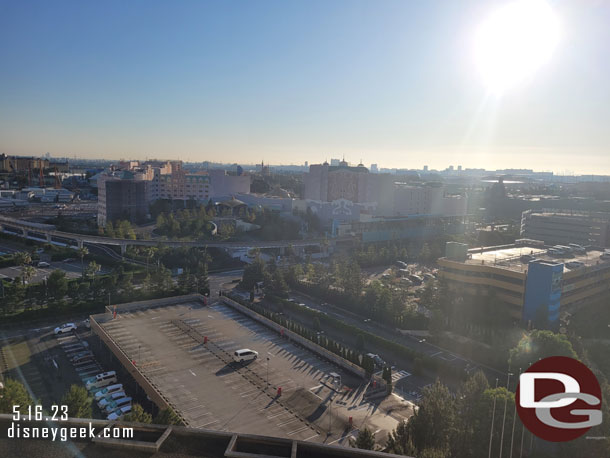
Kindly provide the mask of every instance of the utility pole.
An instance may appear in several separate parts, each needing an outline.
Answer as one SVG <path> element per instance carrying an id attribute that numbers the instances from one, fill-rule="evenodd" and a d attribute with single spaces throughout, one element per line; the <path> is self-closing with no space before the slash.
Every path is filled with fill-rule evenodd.
<path id="1" fill-rule="evenodd" d="M 492 443 L 494 426 L 495 415 L 496 403 L 496 396 L 494 391 L 494 400 L 492 414 L 492 419 L 491 426 L 489 443 L 488 458 L 491 458 Z M 498 382 L 498 378 L 496 378 L 496 382 L 495 387 L 497 390 Z"/>

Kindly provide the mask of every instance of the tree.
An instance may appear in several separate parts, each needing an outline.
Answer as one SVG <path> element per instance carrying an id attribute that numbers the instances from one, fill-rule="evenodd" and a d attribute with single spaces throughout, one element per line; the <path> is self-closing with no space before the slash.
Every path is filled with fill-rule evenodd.
<path id="1" fill-rule="evenodd" d="M 453 432 L 452 447 L 453 451 L 456 456 L 484 456 L 487 451 L 487 438 L 489 434 L 488 426 L 490 418 L 486 415 L 489 408 L 483 396 L 489 388 L 489 384 L 485 376 L 482 371 L 478 371 L 463 383 L 458 391 L 456 398 L 456 417 L 460 419 L 457 421 Z"/>
<path id="2" fill-rule="evenodd" d="M 274 294 L 280 297 L 287 297 L 289 290 L 288 285 L 285 280 L 282 270 L 276 268 L 271 277 L 271 289 Z"/>
<path id="3" fill-rule="evenodd" d="M 160 411 L 153 421 L 154 424 L 169 425 L 182 425 L 182 421 L 178 416 L 171 408 L 167 408 Z"/>
<path id="4" fill-rule="evenodd" d="M 92 400 L 87 391 L 83 386 L 73 384 L 68 391 L 62 398 L 62 404 L 68 406 L 68 414 L 70 418 L 92 418 Z"/>
<path id="5" fill-rule="evenodd" d="M 96 262 L 95 261 L 91 261 L 88 265 L 86 269 L 84 271 L 84 276 L 88 278 L 93 277 L 101 270 L 101 266 Z"/>
<path id="6" fill-rule="evenodd" d="M 147 247 L 143 249 L 146 257 L 146 266 L 147 272 L 149 269 L 149 264 L 150 260 L 154 257 L 158 250 L 154 247 Z M 161 214 L 160 217 L 162 216 Z"/>
<path id="7" fill-rule="evenodd" d="M 26 277 L 31 278 L 33 275 L 31 266 L 28 265 L 31 264 L 32 260 L 30 253 L 26 252 L 18 252 L 13 255 L 13 259 L 16 264 L 21 267 L 22 271 L 22 276 L 21 274 L 23 285 L 27 281 Z"/>
<path id="8" fill-rule="evenodd" d="M 48 278 L 47 283 L 47 287 L 52 297 L 58 300 L 62 300 L 68 291 L 68 281 L 65 272 L 61 270 L 57 269 L 52 272 Z"/>
<path id="9" fill-rule="evenodd" d="M 31 266 L 27 265 L 22 267 L 22 278 L 23 284 L 25 284 L 29 283 L 34 276 L 36 272 L 35 268 Z"/>
<path id="10" fill-rule="evenodd" d="M 419 408 L 409 420 L 409 425 L 412 432 L 412 441 L 417 450 L 421 451 L 427 448 L 435 448 L 448 449 L 451 432 L 454 423 L 455 415 L 455 409 L 454 400 L 447 387 L 437 379 L 435 383 L 424 388 L 422 393 L 422 397 Z"/>
<path id="11" fill-rule="evenodd" d="M 375 447 L 375 438 L 373 433 L 366 427 L 360 430 L 355 441 L 353 441 L 352 446 L 356 448 L 368 450 L 373 450 Z"/>
<path id="12" fill-rule="evenodd" d="M 411 440 L 408 422 L 403 419 L 392 432 L 388 434 L 387 449 L 388 452 L 400 455 L 415 455 L 416 452 Z"/>
<path id="13" fill-rule="evenodd" d="M 523 336 L 515 348 L 510 350 L 509 355 L 509 359 L 510 367 L 515 369 L 520 368 L 524 369 L 540 359 L 552 356 L 565 356 L 577 359 L 577 355 L 567 337 L 561 334 L 557 334 L 547 330 L 535 330 L 530 333 Z"/>
<path id="14" fill-rule="evenodd" d="M 364 350 L 365 346 L 365 338 L 363 334 L 362 333 L 358 333 L 356 339 L 356 348 L 360 350 Z"/>
<path id="15" fill-rule="evenodd" d="M 432 254 L 428 244 L 424 243 L 420 252 L 419 258 L 422 263 L 426 263 L 430 261 L 431 259 Z"/>
<path id="16" fill-rule="evenodd" d="M 123 420 L 127 422 L 146 423 L 152 423 L 152 416 L 144 410 L 140 404 L 133 404 L 130 412 L 124 416 Z"/>
<path id="17" fill-rule="evenodd" d="M 258 282 L 262 282 L 264 279 L 266 270 L 264 261 L 261 257 L 257 255 L 251 264 L 245 267 L 240 286 L 246 290 L 252 290 Z"/>
<path id="18" fill-rule="evenodd" d="M 208 273 L 208 262 L 209 256 L 206 252 L 205 259 L 198 263 L 197 270 L 194 280 L 196 285 L 196 289 L 199 294 L 209 295 L 210 291 Z"/>
<path id="19" fill-rule="evenodd" d="M 84 259 L 89 253 L 88 249 L 84 246 L 83 246 L 79 248 L 78 247 L 77 254 L 81 261 L 81 265 L 82 277 L 84 278 L 85 276 Z M 111 223 L 108 223 L 108 227 L 111 227 Z"/>
<path id="20" fill-rule="evenodd" d="M 4 388 L 0 390 L 0 413 L 13 413 L 13 406 L 20 406 L 18 410 L 22 413 L 27 412 L 27 408 L 33 404 L 33 401 L 23 384 L 11 378 L 6 378 L 4 381 Z"/>

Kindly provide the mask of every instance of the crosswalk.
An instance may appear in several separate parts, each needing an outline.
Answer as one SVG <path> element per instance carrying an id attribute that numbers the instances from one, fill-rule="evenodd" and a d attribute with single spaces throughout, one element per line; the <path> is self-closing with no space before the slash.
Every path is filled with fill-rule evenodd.
<path id="1" fill-rule="evenodd" d="M 392 373 L 392 382 L 393 384 L 402 379 L 407 377 L 411 375 L 410 373 L 404 370 L 403 370 L 396 372 Z"/>

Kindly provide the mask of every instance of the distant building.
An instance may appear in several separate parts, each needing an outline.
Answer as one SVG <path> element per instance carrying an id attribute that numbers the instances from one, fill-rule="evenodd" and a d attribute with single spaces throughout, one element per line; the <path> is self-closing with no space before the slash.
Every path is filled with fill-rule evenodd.
<path id="1" fill-rule="evenodd" d="M 429 168 L 428 169 L 428 165 L 424 165 L 423 167 L 423 171 L 426 172 L 428 172 Z"/>
<path id="2" fill-rule="evenodd" d="M 371 163 L 370 170 L 373 173 L 378 173 L 379 169 L 378 171 L 378 164 L 374 164 L 376 163 L 372 164 Z"/>
<path id="3" fill-rule="evenodd" d="M 333 166 L 339 166 L 339 165 L 341 161 L 339 159 L 335 159 L 331 158 L 330 165 Z"/>
<path id="4" fill-rule="evenodd" d="M 564 244 L 574 243 L 585 246 L 610 247 L 610 213 L 594 212 L 577 212 L 566 210 L 528 210 L 522 213 L 521 226 L 521 236 L 525 238 L 540 240 L 544 241 L 547 245 Z"/>
<path id="5" fill-rule="evenodd" d="M 98 180 L 98 211 L 97 220 L 99 226 L 105 227 L 109 221 L 126 220 L 135 223 L 140 223 L 144 221 L 146 217 L 148 209 L 147 190 L 147 185 L 146 181 L 136 179 L 133 173 L 124 170 L 119 176 L 107 175 L 102 175 Z"/>
<path id="6" fill-rule="evenodd" d="M 0 170 L 6 172 L 25 172 L 33 170 L 48 169 L 49 167 L 49 158 L 40 158 L 16 156 L 8 156 L 4 154 L 0 154 Z"/>
<path id="7" fill-rule="evenodd" d="M 465 196 L 451 196 L 447 195 L 444 187 L 439 184 L 412 185 L 404 183 L 396 183 L 392 175 L 383 173 L 372 174 L 361 164 L 355 167 L 349 165 L 343 160 L 338 166 L 332 166 L 327 163 L 310 166 L 309 172 L 304 175 L 304 199 L 310 201 L 318 203 L 341 201 L 350 202 L 350 208 L 354 208 L 352 204 L 365 204 L 367 208 L 366 212 L 373 216 L 398 217 L 413 215 L 465 216 L 467 207 L 467 200 Z"/>

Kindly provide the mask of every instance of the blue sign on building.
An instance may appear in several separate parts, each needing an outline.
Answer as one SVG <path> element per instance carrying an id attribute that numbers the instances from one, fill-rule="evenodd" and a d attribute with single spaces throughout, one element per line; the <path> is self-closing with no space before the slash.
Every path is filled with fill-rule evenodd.
<path id="1" fill-rule="evenodd" d="M 522 319 L 528 327 L 531 325 L 538 328 L 546 328 L 557 331 L 559 327 L 559 316 L 561 293 L 561 286 L 564 264 L 548 261 L 538 260 L 534 260 L 529 263 L 528 268 L 526 282 L 525 296 Z"/>

